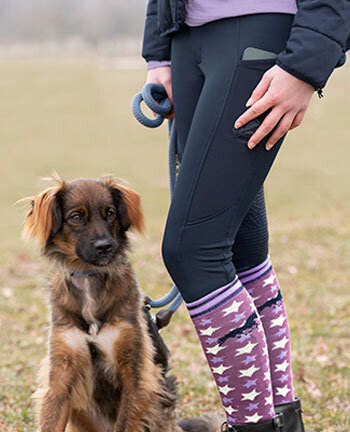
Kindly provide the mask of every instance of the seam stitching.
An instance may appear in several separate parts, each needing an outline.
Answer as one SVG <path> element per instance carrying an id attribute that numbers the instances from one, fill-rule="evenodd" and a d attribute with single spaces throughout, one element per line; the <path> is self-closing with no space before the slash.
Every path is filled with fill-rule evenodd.
<path id="1" fill-rule="evenodd" d="M 177 247 L 179 247 L 184 231 L 187 226 L 187 220 L 191 204 L 192 204 L 194 192 L 195 192 L 198 182 L 202 169 L 212 144 L 214 137 L 216 131 L 221 119 L 222 115 L 227 103 L 230 91 L 228 91 L 225 96 L 223 104 L 219 114 L 215 123 L 212 129 L 207 147 L 202 157 L 194 182 L 190 195 L 189 199 L 187 203 L 182 222 L 181 232 L 180 233 L 177 244 Z M 230 80 L 229 89 L 231 89 L 235 78 L 237 74 L 237 68 L 236 68 Z"/>

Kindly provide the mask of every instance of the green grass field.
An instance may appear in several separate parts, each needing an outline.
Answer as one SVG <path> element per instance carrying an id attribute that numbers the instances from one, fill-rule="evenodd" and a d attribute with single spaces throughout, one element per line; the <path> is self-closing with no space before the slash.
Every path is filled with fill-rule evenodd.
<path id="1" fill-rule="evenodd" d="M 145 70 L 117 69 L 95 60 L 81 61 L 0 61 L 0 136 L 1 156 L 0 185 L 1 190 L 0 209 L 1 242 L 0 247 L 0 431 L 35 431 L 30 395 L 35 388 L 35 374 L 46 349 L 47 327 L 47 309 L 45 303 L 47 269 L 33 243 L 25 244 L 20 238 L 21 224 L 24 218 L 24 208 L 13 205 L 18 199 L 41 191 L 46 185 L 39 178 L 50 175 L 54 168 L 63 178 L 96 177 L 103 173 L 110 173 L 125 179 L 142 195 L 148 230 L 148 238 L 142 240 L 133 235 L 133 262 L 140 286 L 155 299 L 166 293 L 172 284 L 161 258 L 160 245 L 169 203 L 167 148 L 167 129 L 152 130 L 144 128 L 133 119 L 130 108 L 131 97 L 144 85 Z M 315 95 L 303 125 L 290 133 L 281 150 L 266 182 L 266 191 L 270 228 L 270 250 L 285 301 L 291 327 L 294 382 L 295 392 L 302 401 L 307 432 L 350 432 L 350 398 L 349 281 L 350 235 L 349 122 L 350 67 L 346 66 L 334 73 L 321 100 Z M 161 333 L 172 352 L 172 368 L 180 383 L 179 416 L 213 412 L 223 413 L 214 381 L 184 305 Z"/>

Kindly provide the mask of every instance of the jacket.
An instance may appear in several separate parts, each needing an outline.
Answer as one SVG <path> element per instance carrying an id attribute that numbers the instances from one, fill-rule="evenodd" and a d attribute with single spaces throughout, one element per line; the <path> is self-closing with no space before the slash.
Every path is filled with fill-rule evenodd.
<path id="1" fill-rule="evenodd" d="M 293 22 L 291 33 L 284 50 L 277 55 L 276 64 L 298 78 L 310 84 L 320 93 L 334 69 L 343 65 L 346 60 L 346 51 L 350 49 L 350 0 L 297 0 L 298 9 Z M 184 25 L 186 13 L 185 0 L 149 0 L 147 8 L 142 49 L 142 56 L 147 62 L 151 60 L 162 61 L 170 59 L 171 34 L 177 31 Z"/>

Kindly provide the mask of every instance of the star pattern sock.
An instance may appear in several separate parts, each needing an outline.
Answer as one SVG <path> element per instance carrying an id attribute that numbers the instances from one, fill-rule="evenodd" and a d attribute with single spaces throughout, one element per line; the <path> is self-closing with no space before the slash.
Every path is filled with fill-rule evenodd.
<path id="1" fill-rule="evenodd" d="M 276 275 L 271 264 L 269 256 L 265 261 L 258 266 L 246 271 L 238 273 L 239 279 L 252 297 L 260 316 L 265 332 L 268 347 L 274 402 L 275 404 L 294 401 L 293 383 L 291 365 L 290 340 L 290 333 L 287 315 Z"/>
<path id="2" fill-rule="evenodd" d="M 234 280 L 230 283 L 191 303 L 185 303 L 196 330 L 217 386 L 227 418 L 227 424 L 232 425 L 238 425 L 261 422 L 275 417 L 269 361 L 268 350 L 264 330 L 257 310 L 251 297 L 236 276 Z"/>

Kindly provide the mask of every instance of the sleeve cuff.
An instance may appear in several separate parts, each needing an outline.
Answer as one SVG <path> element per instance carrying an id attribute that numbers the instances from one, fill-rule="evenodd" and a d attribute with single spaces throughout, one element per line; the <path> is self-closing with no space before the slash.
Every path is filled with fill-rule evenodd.
<path id="1" fill-rule="evenodd" d="M 152 60 L 147 63 L 147 70 L 149 70 L 160 67 L 165 66 L 169 66 L 171 65 L 171 61 L 156 61 Z"/>

